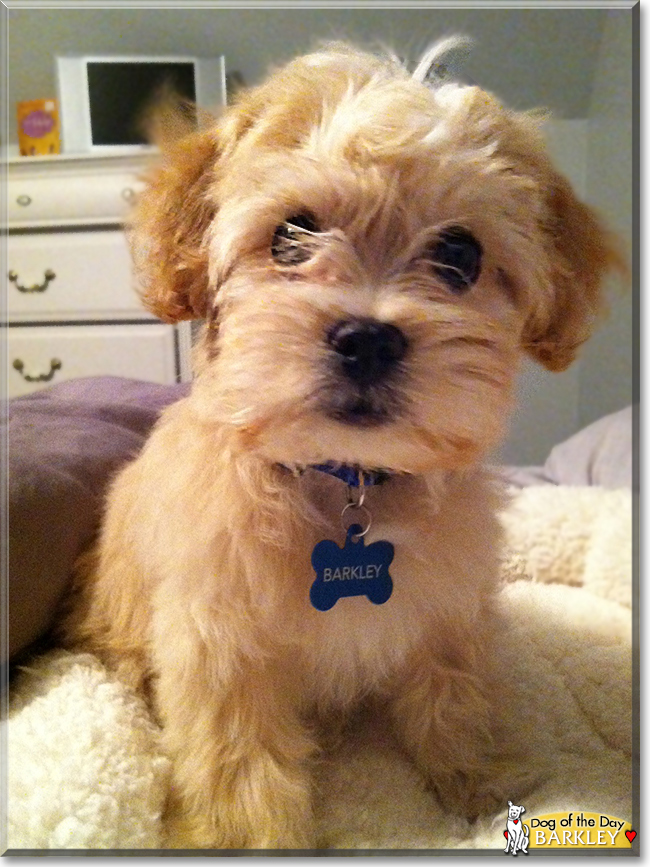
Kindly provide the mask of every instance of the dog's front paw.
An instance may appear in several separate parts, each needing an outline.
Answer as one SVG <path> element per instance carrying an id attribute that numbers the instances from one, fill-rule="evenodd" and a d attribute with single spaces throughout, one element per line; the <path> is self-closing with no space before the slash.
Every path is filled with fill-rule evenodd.
<path id="1" fill-rule="evenodd" d="M 166 847 L 174 849 L 263 850 L 271 849 L 278 850 L 308 849 L 315 847 L 312 815 L 310 775 L 301 769 L 283 768 L 267 756 L 265 761 L 256 761 L 252 759 L 227 773 L 224 769 L 213 775 L 211 786 L 201 791 L 193 790 L 185 784 L 185 795 L 179 798 L 179 787 L 169 799 L 164 821 Z"/>
<path id="2" fill-rule="evenodd" d="M 164 823 L 163 847 L 168 849 L 183 850 L 302 850 L 315 848 L 315 842 L 310 830 L 274 832 L 270 829 L 236 829 L 231 825 L 229 830 L 214 828 L 204 821 L 186 815 L 167 818 Z"/>
<path id="3" fill-rule="evenodd" d="M 431 780 L 431 786 L 444 810 L 451 814 L 464 816 L 471 822 L 484 815 L 489 815 L 497 812 L 504 807 L 504 794 L 500 785 L 491 783 L 489 778 L 483 778 L 482 774 L 458 772 Z"/>
<path id="4" fill-rule="evenodd" d="M 487 758 L 483 767 L 469 771 L 460 771 L 443 775 L 433 775 L 429 777 L 431 787 L 436 794 L 442 806 L 447 812 L 464 816 L 471 822 L 482 816 L 494 815 L 502 810 L 509 800 L 524 797 L 540 781 L 541 769 L 531 765 L 529 769 L 523 770 L 514 763 L 504 762 L 491 762 Z"/>
<path id="5" fill-rule="evenodd" d="M 310 817 L 302 821 L 300 815 L 301 811 L 299 805 L 294 805 L 290 815 L 280 818 L 275 808 L 265 813 L 260 812 L 252 821 L 246 810 L 233 803 L 221 808 L 215 822 L 205 816 L 189 812 L 177 803 L 168 809 L 164 821 L 164 832 L 163 845 L 168 849 L 209 850 L 300 850 L 313 848 L 315 844 Z"/>

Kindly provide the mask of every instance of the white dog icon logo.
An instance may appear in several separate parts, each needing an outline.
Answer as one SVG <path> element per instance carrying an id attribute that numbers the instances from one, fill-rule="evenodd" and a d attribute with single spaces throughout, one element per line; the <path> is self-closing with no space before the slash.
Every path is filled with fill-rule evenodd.
<path id="1" fill-rule="evenodd" d="M 507 829 L 505 833 L 507 838 L 507 844 L 505 849 L 505 853 L 511 852 L 515 856 L 519 850 L 528 855 L 529 829 L 521 820 L 521 814 L 525 812 L 525 807 L 515 805 L 509 800 L 508 805 Z"/>

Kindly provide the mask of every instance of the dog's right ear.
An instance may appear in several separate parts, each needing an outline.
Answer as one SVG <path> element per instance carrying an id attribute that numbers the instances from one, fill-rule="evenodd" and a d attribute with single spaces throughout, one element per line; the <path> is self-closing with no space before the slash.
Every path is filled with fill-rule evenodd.
<path id="1" fill-rule="evenodd" d="M 138 283 L 138 290 L 145 306 L 163 321 L 172 322 L 205 317 L 209 304 L 208 279 L 208 258 L 205 243 L 206 232 L 216 212 L 216 205 L 209 194 L 219 150 L 214 126 L 205 130 L 190 133 L 161 144 L 162 155 L 160 161 L 145 179 L 146 187 L 138 196 L 127 230 Z"/>

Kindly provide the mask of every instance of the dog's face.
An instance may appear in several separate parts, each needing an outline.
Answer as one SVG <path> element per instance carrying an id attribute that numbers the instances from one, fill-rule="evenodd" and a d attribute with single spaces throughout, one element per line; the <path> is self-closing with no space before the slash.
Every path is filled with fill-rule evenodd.
<path id="1" fill-rule="evenodd" d="M 525 812 L 525 807 L 516 805 L 509 801 L 508 818 L 511 819 L 520 819 L 521 814 Z"/>
<path id="2" fill-rule="evenodd" d="M 616 257 L 601 226 L 549 164 L 534 119 L 507 111 L 479 88 L 444 85 L 432 90 L 395 64 L 339 46 L 292 62 L 261 87 L 244 94 L 217 124 L 172 146 L 140 202 L 133 221 L 133 246 L 149 308 L 168 321 L 205 316 L 209 322 L 198 354 L 195 392 L 206 418 L 238 429 L 241 446 L 289 466 L 333 461 L 412 472 L 468 466 L 497 443 L 509 414 L 514 381 L 523 350 L 551 369 L 565 369 L 589 332 L 599 305 L 599 281 Z"/>

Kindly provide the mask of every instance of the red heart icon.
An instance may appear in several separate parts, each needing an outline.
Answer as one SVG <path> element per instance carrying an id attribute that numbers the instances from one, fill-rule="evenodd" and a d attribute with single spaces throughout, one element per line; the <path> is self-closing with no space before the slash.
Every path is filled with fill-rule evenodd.
<path id="1" fill-rule="evenodd" d="M 514 824 L 517 824 L 519 820 L 517 819 L 512 820 L 514 821 Z"/>
<path id="2" fill-rule="evenodd" d="M 629 830 L 625 832 L 625 834 L 627 838 L 630 843 L 634 840 L 637 834 L 637 832 L 633 830 Z"/>
<path id="3" fill-rule="evenodd" d="M 504 833 L 504 836 L 507 840 L 508 836 L 508 831 L 506 830 L 502 833 Z"/>

